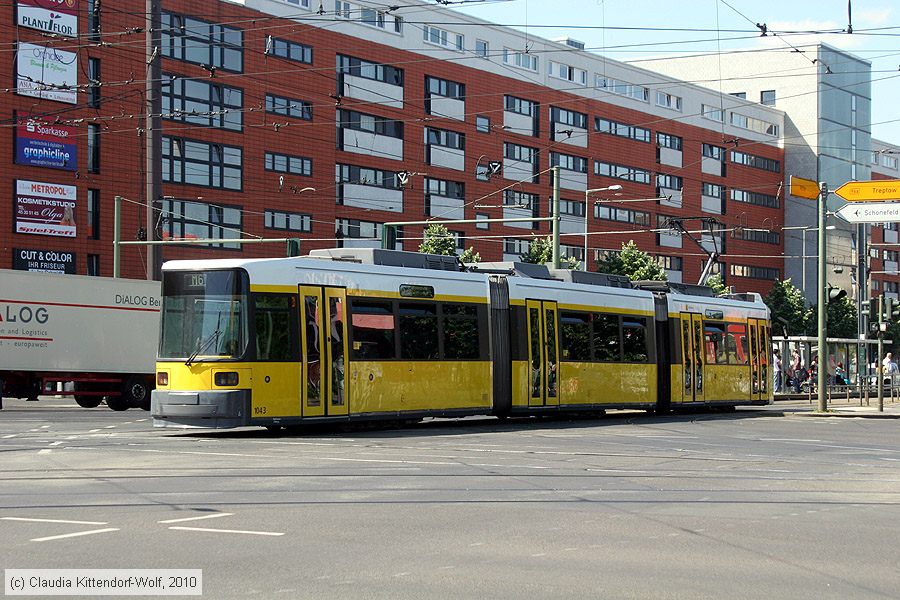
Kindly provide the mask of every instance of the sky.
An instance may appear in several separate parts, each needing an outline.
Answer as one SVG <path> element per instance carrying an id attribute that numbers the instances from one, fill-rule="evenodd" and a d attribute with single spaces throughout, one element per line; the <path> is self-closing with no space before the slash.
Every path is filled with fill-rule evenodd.
<path id="1" fill-rule="evenodd" d="M 640 0 L 463 0 L 449 7 L 492 22 L 515 27 L 544 38 L 570 37 L 585 43 L 589 50 L 620 60 L 769 47 L 789 47 L 814 42 L 824 42 L 870 61 L 872 65 L 872 134 L 876 139 L 900 145 L 900 4 L 895 0 L 752 0 L 687 0 L 680 2 Z M 845 31 L 852 21 L 853 34 L 835 33 L 803 35 L 788 32 Z M 648 31 L 634 28 L 698 29 L 703 31 Z M 765 25 L 771 34 L 761 38 L 757 23 Z"/>

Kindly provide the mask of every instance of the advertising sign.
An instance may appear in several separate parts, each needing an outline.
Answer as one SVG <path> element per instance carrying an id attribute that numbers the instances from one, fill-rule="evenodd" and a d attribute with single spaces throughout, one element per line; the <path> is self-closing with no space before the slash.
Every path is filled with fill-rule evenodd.
<path id="1" fill-rule="evenodd" d="M 849 202 L 864 202 L 879 201 L 900 200 L 900 180 L 878 180 L 874 181 L 853 181 L 843 184 L 833 191 L 834 193 Z"/>
<path id="2" fill-rule="evenodd" d="M 64 274 L 76 274 L 76 260 L 75 253 L 42 249 L 25 249 L 15 248 L 13 252 L 13 269 L 18 270 Z"/>
<path id="3" fill-rule="evenodd" d="M 18 94 L 73 104 L 77 104 L 77 87 L 78 73 L 77 54 L 45 46 L 21 42 L 18 44 L 17 61 L 17 72 L 16 85 Z"/>
<path id="4" fill-rule="evenodd" d="M 76 186 L 20 180 L 16 180 L 16 233 L 47 235 L 59 237 L 76 237 L 75 215 L 76 201 Z"/>
<path id="5" fill-rule="evenodd" d="M 68 37 L 76 37 L 78 32 L 77 22 L 78 10 L 78 0 L 17 0 L 17 25 Z"/>
<path id="6" fill-rule="evenodd" d="M 16 145 L 15 164 L 61 169 L 73 171 L 77 169 L 77 147 L 75 141 L 76 127 L 50 124 L 20 112 L 17 116 L 16 133 Z"/>

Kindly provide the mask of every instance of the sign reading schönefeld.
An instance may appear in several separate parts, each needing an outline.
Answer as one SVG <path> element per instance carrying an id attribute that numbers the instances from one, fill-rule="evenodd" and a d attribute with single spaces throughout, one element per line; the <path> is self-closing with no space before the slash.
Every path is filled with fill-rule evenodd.
<path id="1" fill-rule="evenodd" d="M 16 180 L 16 233 L 46 235 L 60 237 L 76 237 L 75 215 L 76 201 L 76 186 L 21 180 Z"/>

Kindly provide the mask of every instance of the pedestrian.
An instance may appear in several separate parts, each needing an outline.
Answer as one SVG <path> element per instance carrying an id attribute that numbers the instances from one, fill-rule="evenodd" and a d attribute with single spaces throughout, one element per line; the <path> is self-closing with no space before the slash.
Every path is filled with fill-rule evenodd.
<path id="1" fill-rule="evenodd" d="M 800 393 L 800 385 L 802 377 L 802 360 L 799 352 L 796 348 L 792 351 L 792 355 L 790 367 L 790 375 L 794 393 Z"/>
<path id="2" fill-rule="evenodd" d="M 839 385 L 848 385 L 849 383 L 846 377 L 842 362 L 838 362 L 834 375 L 834 384 Z"/>
<path id="3" fill-rule="evenodd" d="M 774 392 L 778 393 L 782 392 L 783 382 L 782 362 L 780 350 L 776 348 L 773 353 L 773 384 Z"/>
<path id="4" fill-rule="evenodd" d="M 885 357 L 882 364 L 883 368 L 883 373 L 886 375 L 893 375 L 898 372 L 898 368 L 897 364 L 893 361 L 891 352 L 888 352 Z"/>

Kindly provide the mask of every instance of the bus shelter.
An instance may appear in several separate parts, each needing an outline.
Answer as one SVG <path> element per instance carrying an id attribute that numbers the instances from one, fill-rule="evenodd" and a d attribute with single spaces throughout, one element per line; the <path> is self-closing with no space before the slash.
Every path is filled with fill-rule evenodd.
<path id="1" fill-rule="evenodd" d="M 835 369 L 839 363 L 843 366 L 845 376 L 852 386 L 861 386 L 873 381 L 881 360 L 877 355 L 877 340 L 863 340 L 836 338 L 826 338 L 828 359 L 826 380 L 831 385 L 834 381 Z M 809 336 L 772 337 L 773 353 L 776 348 L 780 351 L 782 362 L 782 392 L 790 393 L 790 387 L 788 373 L 790 369 L 792 353 L 795 349 L 799 351 L 803 370 L 809 371 L 812 358 L 818 358 L 818 338 Z M 891 344 L 891 340 L 883 340 L 886 346 Z"/>

